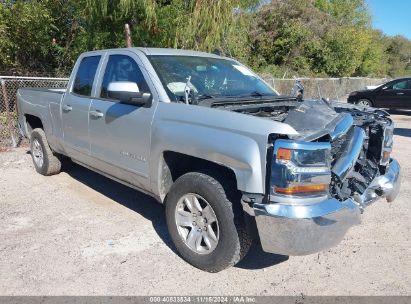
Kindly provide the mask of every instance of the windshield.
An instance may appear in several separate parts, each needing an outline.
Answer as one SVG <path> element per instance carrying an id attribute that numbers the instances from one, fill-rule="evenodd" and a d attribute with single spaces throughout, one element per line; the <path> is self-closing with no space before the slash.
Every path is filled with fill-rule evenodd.
<path id="1" fill-rule="evenodd" d="M 208 57 L 182 56 L 167 55 L 157 55 L 153 56 L 148 56 L 150 60 L 169 96 L 172 101 L 184 101 L 185 90 L 188 86 L 195 96 L 200 99 L 204 98 L 245 97 L 276 96 L 278 95 L 274 90 L 265 83 L 255 74 L 247 68 L 233 60 Z"/>

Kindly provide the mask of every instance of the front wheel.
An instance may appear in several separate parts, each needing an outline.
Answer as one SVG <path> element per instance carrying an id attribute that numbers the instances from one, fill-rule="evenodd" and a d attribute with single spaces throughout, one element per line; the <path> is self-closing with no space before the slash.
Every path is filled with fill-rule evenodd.
<path id="1" fill-rule="evenodd" d="M 367 99 L 361 99 L 357 101 L 356 104 L 361 106 L 372 107 L 373 105 L 371 101 Z"/>
<path id="2" fill-rule="evenodd" d="M 229 200 L 223 187 L 217 179 L 203 173 L 193 172 L 179 177 L 171 188 L 166 201 L 166 219 L 169 232 L 174 243 L 182 258 L 195 267 L 210 272 L 217 272 L 237 264 L 247 252 L 251 244 L 251 239 L 247 232 L 242 215 L 241 207 L 239 203 Z"/>

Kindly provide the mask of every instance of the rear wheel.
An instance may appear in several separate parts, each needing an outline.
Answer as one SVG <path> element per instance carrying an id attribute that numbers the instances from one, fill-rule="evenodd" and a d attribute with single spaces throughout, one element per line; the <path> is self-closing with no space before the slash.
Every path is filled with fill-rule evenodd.
<path id="1" fill-rule="evenodd" d="M 53 175 L 59 173 L 61 169 L 61 162 L 58 155 L 53 153 L 51 149 L 48 144 L 45 133 L 41 128 L 35 128 L 31 133 L 30 144 L 33 163 L 37 172 L 43 175 Z"/>
<path id="2" fill-rule="evenodd" d="M 166 202 L 166 217 L 168 229 L 171 237 L 182 258 L 195 267 L 210 272 L 217 272 L 236 264 L 245 256 L 251 244 L 251 238 L 247 232 L 242 215 L 240 202 L 230 201 L 223 187 L 217 179 L 202 173 L 192 172 L 184 175 L 177 179 L 170 190 Z"/>
<path id="3" fill-rule="evenodd" d="M 371 101 L 367 99 L 361 99 L 357 101 L 356 104 L 362 106 L 372 107 L 373 105 Z"/>

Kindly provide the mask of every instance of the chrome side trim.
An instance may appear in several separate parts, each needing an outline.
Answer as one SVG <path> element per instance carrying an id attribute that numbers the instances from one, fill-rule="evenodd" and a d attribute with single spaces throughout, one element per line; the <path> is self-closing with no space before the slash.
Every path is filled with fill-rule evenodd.
<path id="1" fill-rule="evenodd" d="M 336 162 L 331 171 L 341 179 L 342 181 L 353 168 L 356 162 L 363 147 L 363 144 L 365 140 L 365 133 L 363 129 L 358 127 L 354 127 L 352 136 L 350 140 L 346 149 L 338 161 Z"/>
<path id="2" fill-rule="evenodd" d="M 334 140 L 339 137 L 348 132 L 348 131 L 351 127 L 353 124 L 353 117 L 349 113 L 345 113 L 343 117 L 332 132 L 329 133 L 331 140 Z"/>

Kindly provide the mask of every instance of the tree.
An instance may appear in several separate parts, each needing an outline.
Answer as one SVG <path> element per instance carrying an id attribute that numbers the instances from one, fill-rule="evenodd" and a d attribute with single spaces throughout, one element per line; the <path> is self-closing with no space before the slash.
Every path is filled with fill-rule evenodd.
<path id="1" fill-rule="evenodd" d="M 385 37 L 384 42 L 386 48 L 385 52 L 387 56 L 388 70 L 388 75 L 394 77 L 410 75 L 411 73 L 411 41 L 401 36 L 395 36 L 393 37 Z"/>
<path id="2" fill-rule="evenodd" d="M 368 8 L 364 0 L 315 0 L 315 7 L 322 11 L 326 13 L 330 16 L 334 23 L 340 26 L 347 26 L 352 25 L 361 28 L 366 28 L 370 26 L 371 20 Z"/>
<path id="3" fill-rule="evenodd" d="M 60 55 L 59 66 L 67 66 L 77 55 L 85 50 L 89 50 L 120 47 L 124 46 L 124 36 L 123 31 L 125 23 L 130 23 L 134 45 L 140 46 L 186 48 L 211 52 L 218 49 L 225 54 L 242 58 L 249 58 L 248 53 L 250 49 L 248 41 L 248 23 L 246 10 L 259 1 L 245 0 L 213 1 L 211 6 L 210 1 L 200 0 L 196 1 L 180 0 L 104 0 L 100 1 L 86 0 L 75 1 L 71 0 L 64 2 L 57 0 L 42 0 L 47 2 L 50 7 L 60 7 L 52 12 L 59 12 L 59 16 L 54 16 L 59 29 L 55 34 L 57 41 L 55 48 Z"/>
<path id="4" fill-rule="evenodd" d="M 54 28 L 53 21 L 47 8 L 41 2 L 33 0 L 34 1 L 3 1 L 0 5 L 1 22 L 0 31 L 2 32 L 1 39 L 4 44 L 1 48 L 3 52 L 7 52 L 2 57 L 6 59 L 1 59 L 7 68 L 15 72 L 22 73 L 29 71 L 45 72 L 49 69 L 45 65 L 51 58 L 52 40 L 51 33 Z"/>
<path id="5" fill-rule="evenodd" d="M 368 35 L 369 42 L 367 43 L 367 47 L 363 54 L 361 61 L 361 63 L 358 67 L 355 73 L 356 76 L 372 76 L 370 77 L 387 76 L 388 67 L 387 56 L 385 52 L 384 41 L 383 43 L 384 36 L 381 31 L 377 30 L 369 30 Z"/>
<path id="6" fill-rule="evenodd" d="M 276 76 L 302 75 L 307 76 L 360 76 L 364 75 L 381 76 L 389 75 L 393 77 L 401 75 L 411 74 L 411 42 L 403 37 L 386 37 L 382 33 L 371 28 L 371 20 L 365 0 L 274 0 L 270 1 L 248 0 L 60 0 L 0 0 L 0 69 L 7 73 L 68 75 L 79 54 L 83 52 L 98 49 L 124 47 L 124 23 L 130 23 L 134 45 L 139 46 L 183 48 L 212 52 L 216 50 L 225 55 L 237 58 L 260 72 L 268 72 Z"/>
<path id="7" fill-rule="evenodd" d="M 256 13 L 257 24 L 251 35 L 255 50 L 259 55 L 255 60 L 258 69 L 276 71 L 278 77 L 280 71 L 284 77 L 287 73 L 311 75 L 349 76 L 360 73 L 377 74 L 382 72 L 380 62 L 383 58 L 382 48 L 374 48 L 377 43 L 373 40 L 375 36 L 370 27 L 370 18 L 364 0 L 310 0 L 306 1 L 298 0 L 275 0 Z"/>
<path id="8" fill-rule="evenodd" d="M 5 6 L 0 4 L 0 71 L 2 71 L 6 69 L 6 67 L 13 65 L 13 60 L 10 55 L 11 54 L 12 42 L 8 34 L 9 32 L 9 28 L 7 22 L 7 18 L 8 20 L 9 13 Z"/>

